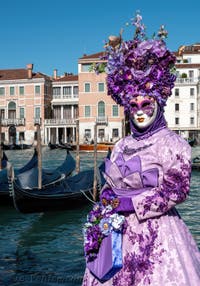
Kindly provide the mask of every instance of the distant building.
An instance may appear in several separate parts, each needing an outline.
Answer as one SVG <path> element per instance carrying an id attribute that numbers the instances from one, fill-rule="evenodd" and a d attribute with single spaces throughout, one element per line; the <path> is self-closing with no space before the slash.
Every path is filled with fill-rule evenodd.
<path id="1" fill-rule="evenodd" d="M 178 76 L 174 87 L 172 96 L 168 100 L 166 108 L 165 116 L 167 120 L 169 128 L 179 133 L 186 138 L 195 138 L 200 139 L 200 43 L 189 46 L 184 46 L 180 47 L 178 52 L 175 53 L 177 58 L 176 68 Z"/>
<path id="2" fill-rule="evenodd" d="M 33 64 L 28 64 L 26 69 L 14 69 L 0 70 L 0 106 L 1 124 L 2 128 L 1 133 L 1 139 L 6 143 L 27 143 L 32 144 L 36 138 L 36 130 L 35 123 L 41 123 L 41 130 L 42 142 L 44 142 L 44 119 L 49 117 L 52 92 L 51 85 L 51 78 L 39 72 L 33 72 Z"/>
<path id="3" fill-rule="evenodd" d="M 52 81 L 52 90 L 53 92 L 51 104 L 51 117 L 45 120 L 45 144 L 52 143 L 60 143 L 58 142 L 67 143 L 74 143 L 76 140 L 76 123 L 78 116 L 78 75 L 68 74 L 67 73 L 62 76 L 58 77 L 57 74 L 57 70 L 54 70 L 54 75 Z"/>
<path id="4" fill-rule="evenodd" d="M 94 71 L 90 71 L 92 64 L 100 61 L 100 55 L 103 53 L 98 53 L 90 55 L 85 55 L 79 59 L 78 63 L 78 67 L 79 99 L 79 129 L 80 143 L 88 143 L 94 140 L 94 127 L 97 123 L 97 142 L 115 142 L 120 139 L 123 135 L 124 116 L 123 109 L 116 104 L 112 98 L 107 95 L 106 80 L 106 74 L 102 73 L 97 75 Z"/>
<path id="5" fill-rule="evenodd" d="M 118 106 L 107 94 L 106 86 L 105 82 L 106 74 L 104 73 L 98 75 L 90 71 L 91 65 L 93 63 L 100 62 L 100 56 L 104 54 L 102 52 L 96 54 L 86 55 L 79 59 L 79 106 L 81 137 L 82 141 L 93 138 L 93 130 L 94 122 L 100 122 L 103 124 L 98 126 L 98 141 L 116 141 L 118 138 L 113 134 L 118 134 L 119 138 L 123 136 L 124 130 L 123 117 L 124 119 L 123 109 Z M 175 53 L 177 60 L 176 64 L 177 76 L 174 89 L 172 91 L 172 95 L 167 102 L 167 106 L 165 108 L 165 116 L 167 121 L 168 127 L 181 135 L 185 138 L 196 138 L 200 142 L 200 43 L 198 43 L 193 45 L 180 47 L 178 52 Z M 118 116 L 114 116 L 115 110 L 118 110 Z"/>
<path id="6" fill-rule="evenodd" d="M 35 123 L 39 123 L 41 127 L 42 144 L 64 142 L 75 143 L 76 139 L 78 123 L 79 123 L 79 135 L 80 143 L 91 143 L 94 139 L 95 124 L 97 127 L 97 142 L 115 142 L 128 133 L 126 127 L 123 108 L 116 104 L 112 98 L 107 95 L 106 78 L 106 73 L 97 74 L 91 70 L 91 65 L 95 63 L 101 62 L 100 57 L 103 52 L 89 55 L 85 55 L 78 60 L 78 75 L 66 73 L 62 76 L 57 76 L 57 70 L 54 70 L 53 78 L 42 73 L 33 71 L 33 64 L 28 64 L 25 69 L 18 69 L 0 70 L 0 94 L 1 136 L 2 140 L 6 143 L 26 143 L 31 144 L 37 139 Z M 180 134 L 185 138 L 196 138 L 200 143 L 200 43 L 189 46 L 181 46 L 176 54 L 177 59 L 176 68 L 178 76 L 172 94 L 167 103 L 165 110 L 165 115 L 169 128 Z"/>

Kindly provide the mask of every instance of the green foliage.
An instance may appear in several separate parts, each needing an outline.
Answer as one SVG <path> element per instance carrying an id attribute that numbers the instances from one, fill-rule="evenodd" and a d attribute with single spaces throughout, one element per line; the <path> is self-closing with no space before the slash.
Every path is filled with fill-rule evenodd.
<path id="1" fill-rule="evenodd" d="M 186 73 L 182 73 L 181 78 L 187 78 L 187 74 Z"/>
<path id="2" fill-rule="evenodd" d="M 106 68 L 106 64 L 107 66 L 106 62 L 103 62 L 99 63 L 92 63 L 89 69 L 90 73 L 91 72 L 95 71 L 97 74 L 105 72 Z"/>

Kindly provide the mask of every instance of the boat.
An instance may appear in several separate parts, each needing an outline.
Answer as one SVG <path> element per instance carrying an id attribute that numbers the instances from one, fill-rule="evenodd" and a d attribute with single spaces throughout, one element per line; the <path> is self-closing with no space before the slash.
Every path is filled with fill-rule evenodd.
<path id="1" fill-rule="evenodd" d="M 97 151 L 109 152 L 107 151 L 110 149 L 112 150 L 114 146 L 114 144 L 112 143 L 97 143 Z M 79 150 L 82 151 L 94 151 L 95 147 L 94 144 L 80 144 L 79 146 Z"/>
<path id="2" fill-rule="evenodd" d="M 8 160 L 8 158 L 4 151 L 3 150 L 3 155 L 1 159 L 1 170 L 5 168 L 6 168 Z"/>
<path id="3" fill-rule="evenodd" d="M 193 147 L 197 145 L 197 141 L 196 138 L 190 139 L 192 138 L 188 138 L 188 140 L 187 140 L 190 146 Z"/>
<path id="4" fill-rule="evenodd" d="M 18 146 L 21 147 L 19 148 L 23 150 L 30 149 L 33 147 L 33 144 L 29 144 L 21 143 L 23 144 L 18 144 Z"/>
<path id="5" fill-rule="evenodd" d="M 105 167 L 105 160 L 102 160 L 104 161 L 100 164 L 98 169 L 99 169 L 98 175 L 99 177 L 100 186 L 98 187 L 102 188 L 106 181 L 104 177 Z M 106 157 L 107 159 L 111 159 L 110 158 L 112 152 L 111 148 L 108 148 L 108 149 Z"/>
<path id="6" fill-rule="evenodd" d="M 58 144 L 54 144 L 50 142 L 49 141 L 48 146 L 51 150 L 58 149 Z"/>
<path id="7" fill-rule="evenodd" d="M 67 143 L 64 143 L 54 144 L 50 142 L 49 141 L 48 146 L 51 150 L 57 149 L 61 149 L 72 150 L 74 149 L 72 145 Z"/>
<path id="8" fill-rule="evenodd" d="M 67 177 L 72 174 L 72 173 L 75 169 L 76 165 L 76 162 L 68 150 L 67 153 L 66 157 L 64 161 L 61 165 L 54 169 L 48 169 L 42 168 L 42 186 L 45 186 L 54 182 L 56 182 L 63 178 Z M 20 173 L 21 174 L 16 174 L 14 180 L 15 180 L 19 181 L 22 188 L 27 189 L 37 189 L 38 185 L 38 167 L 37 165 L 28 170 Z"/>
<path id="9" fill-rule="evenodd" d="M 36 148 L 32 157 L 28 163 L 21 168 L 19 169 L 14 169 L 14 179 L 18 178 L 22 181 L 21 182 L 25 188 L 33 188 L 37 187 L 38 183 L 38 158 Z M 74 159 L 68 150 L 65 159 L 62 164 L 57 167 L 58 168 L 51 169 L 47 169 L 43 168 L 42 171 L 42 179 L 44 184 L 47 184 L 64 177 L 71 175 L 75 168 L 76 164 L 75 160 Z M 11 183 L 9 178 L 8 171 L 9 173 L 9 168 L 5 169 L 0 172 L 0 203 L 5 202 L 9 202 L 10 200 Z"/>
<path id="10" fill-rule="evenodd" d="M 2 143 L 2 149 L 5 150 L 20 150 L 31 149 L 33 146 L 33 144 L 23 144 L 25 143 L 19 144 L 14 143 L 12 144 L 6 144 Z"/>
<path id="11" fill-rule="evenodd" d="M 197 156 L 193 158 L 192 161 L 192 170 L 200 170 L 200 156 Z"/>
<path id="12" fill-rule="evenodd" d="M 23 213 L 28 213 L 43 212 L 52 211 L 65 210 L 77 207 L 81 205 L 85 202 L 88 202 L 88 198 L 92 198 L 93 180 L 94 174 L 94 170 L 84 170 L 73 176 L 69 177 L 62 178 L 58 178 L 47 184 L 43 184 L 41 189 L 35 188 L 25 188 L 18 176 L 13 182 L 13 199 L 15 208 L 19 211 Z"/>
<path id="13" fill-rule="evenodd" d="M 18 169 L 15 169 L 15 175 L 20 174 L 38 165 L 38 156 L 36 148 L 34 148 L 34 152 L 30 160 L 22 167 Z"/>
<path id="14" fill-rule="evenodd" d="M 66 155 L 65 159 L 61 165 L 60 165 L 55 169 L 43 168 L 43 172 L 47 175 L 50 176 L 54 174 L 55 173 L 59 173 L 65 176 L 65 177 L 70 176 L 75 169 L 76 167 L 76 162 L 74 158 L 71 154 L 69 150 L 66 150 Z"/>
<path id="15" fill-rule="evenodd" d="M 4 151 L 3 153 L 2 164 L 3 167 L 4 165 L 4 169 L 0 171 L 0 204 L 8 202 L 11 200 L 9 191 L 10 185 L 9 179 L 9 175 L 8 173 L 11 166 L 11 165 Z M 36 166 L 37 166 L 38 162 L 37 152 L 35 148 L 34 151 L 34 153 L 31 159 L 22 167 L 13 171 L 15 171 L 15 175 L 18 175 L 29 170 L 30 169 Z"/>
<path id="16" fill-rule="evenodd" d="M 90 202 L 93 201 L 94 169 L 88 169 L 80 172 L 72 176 L 63 178 L 55 178 L 50 182 L 45 183 L 44 178 L 41 190 L 37 186 L 29 185 L 25 185 L 22 176 L 17 176 L 13 182 L 13 199 L 15 208 L 19 211 L 23 213 L 27 213 L 44 212 L 51 211 L 66 210 L 78 207 Z M 103 176 L 103 172 L 105 171 L 105 161 L 103 160 L 98 169 L 97 180 L 97 190 L 99 191 L 105 183 L 105 180 Z M 107 155 L 108 159 L 110 157 L 111 151 L 109 148 Z"/>

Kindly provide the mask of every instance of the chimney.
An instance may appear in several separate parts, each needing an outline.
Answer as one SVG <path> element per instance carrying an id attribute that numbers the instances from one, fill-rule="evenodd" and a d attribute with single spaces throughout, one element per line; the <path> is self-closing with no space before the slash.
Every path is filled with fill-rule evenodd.
<path id="1" fill-rule="evenodd" d="M 27 67 L 28 75 L 28 79 L 32 79 L 32 78 L 33 64 L 27 64 L 26 69 Z"/>
<path id="2" fill-rule="evenodd" d="M 57 69 L 54 69 L 53 74 L 53 79 L 57 79 Z"/>

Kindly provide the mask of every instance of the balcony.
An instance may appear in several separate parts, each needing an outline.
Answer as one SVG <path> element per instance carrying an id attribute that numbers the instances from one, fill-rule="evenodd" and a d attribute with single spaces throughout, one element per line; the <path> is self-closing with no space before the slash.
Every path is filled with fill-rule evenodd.
<path id="1" fill-rule="evenodd" d="M 34 118 L 34 125 L 41 125 L 42 123 L 42 122 L 41 118 Z"/>
<path id="2" fill-rule="evenodd" d="M 45 119 L 44 123 L 46 127 L 47 126 L 54 126 L 69 125 L 67 126 L 71 125 L 75 125 L 76 124 L 76 120 L 78 119 L 75 118 L 71 118 L 67 119 Z"/>
<path id="3" fill-rule="evenodd" d="M 78 101 L 79 96 L 77 95 L 79 94 L 64 95 L 66 94 L 56 94 L 58 95 L 53 95 L 53 101 L 60 101 L 58 100 L 62 101 L 64 100 L 67 101 Z"/>
<path id="4" fill-rule="evenodd" d="M 178 77 L 176 80 L 176 84 L 193 84 L 198 83 L 199 79 L 197 78 L 182 78 Z"/>
<path id="5" fill-rule="evenodd" d="M 101 117 L 97 117 L 96 120 L 96 124 L 99 125 L 107 125 L 108 123 L 108 117 L 106 116 L 99 116 Z"/>
<path id="6" fill-rule="evenodd" d="M 4 126 L 9 126 L 13 125 L 18 126 L 24 126 L 25 124 L 25 118 L 11 118 L 3 119 L 2 117 L 1 121 L 1 125 Z"/>

